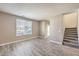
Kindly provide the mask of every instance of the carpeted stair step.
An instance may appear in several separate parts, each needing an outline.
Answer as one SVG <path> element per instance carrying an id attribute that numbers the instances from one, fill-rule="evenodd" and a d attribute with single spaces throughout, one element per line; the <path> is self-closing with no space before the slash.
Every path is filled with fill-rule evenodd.
<path id="1" fill-rule="evenodd" d="M 72 44 L 74 43 L 63 42 L 63 45 L 70 46 L 70 47 L 79 48 L 78 44 L 77 43 L 75 44 L 76 43 Z"/>
<path id="2" fill-rule="evenodd" d="M 65 35 L 64 38 L 68 37 L 69 38 L 78 38 L 78 36 L 74 35 Z"/>
<path id="3" fill-rule="evenodd" d="M 78 41 L 77 40 L 73 40 L 65 39 L 62 41 L 72 43 L 77 43 L 78 45 Z"/>
<path id="4" fill-rule="evenodd" d="M 64 37 L 64 39 L 72 39 L 70 40 L 74 39 L 72 40 L 78 40 L 78 38 L 72 37 Z"/>
<path id="5" fill-rule="evenodd" d="M 71 37 L 74 38 L 72 37 L 78 38 L 78 36 L 76 35 L 64 35 L 64 37 Z"/>
<path id="6" fill-rule="evenodd" d="M 66 31 L 65 35 L 77 35 L 77 33 L 68 33 L 70 32 L 67 33 Z"/>

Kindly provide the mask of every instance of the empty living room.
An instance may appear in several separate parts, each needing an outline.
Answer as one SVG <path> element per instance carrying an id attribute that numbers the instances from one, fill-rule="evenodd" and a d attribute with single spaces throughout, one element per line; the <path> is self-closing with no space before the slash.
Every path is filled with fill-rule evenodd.
<path id="1" fill-rule="evenodd" d="M 79 56 L 79 3 L 0 3 L 0 56 Z"/>

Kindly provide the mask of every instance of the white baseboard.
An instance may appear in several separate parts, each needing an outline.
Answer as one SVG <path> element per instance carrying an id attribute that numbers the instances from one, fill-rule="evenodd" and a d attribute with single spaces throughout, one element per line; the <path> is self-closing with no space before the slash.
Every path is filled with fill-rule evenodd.
<path id="1" fill-rule="evenodd" d="M 26 40 L 27 39 L 21 39 L 23 40 L 17 40 L 12 42 L 1 44 L 0 45 L 0 46 L 7 45 L 13 43 L 24 41 Z M 37 36 L 37 37 L 26 38 L 28 39 L 27 40 L 37 38 L 41 36 Z"/>
<path id="2" fill-rule="evenodd" d="M 49 41 L 57 44 L 61 44 L 62 46 L 62 42 L 59 42 L 51 40 Z"/>

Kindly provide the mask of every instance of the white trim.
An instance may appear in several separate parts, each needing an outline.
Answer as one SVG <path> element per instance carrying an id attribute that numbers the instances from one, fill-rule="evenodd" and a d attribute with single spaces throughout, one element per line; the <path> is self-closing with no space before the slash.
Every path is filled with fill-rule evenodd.
<path id="1" fill-rule="evenodd" d="M 1 44 L 0 45 L 1 46 L 9 44 L 18 42 L 27 40 L 25 39 L 21 40 L 19 40 L 7 43 Z M 40 37 L 41 36 L 37 36 L 37 37 L 26 38 L 28 39 L 32 39 Z"/>
<path id="2" fill-rule="evenodd" d="M 51 40 L 49 41 L 57 44 L 61 44 L 62 46 L 62 42 L 59 42 Z"/>

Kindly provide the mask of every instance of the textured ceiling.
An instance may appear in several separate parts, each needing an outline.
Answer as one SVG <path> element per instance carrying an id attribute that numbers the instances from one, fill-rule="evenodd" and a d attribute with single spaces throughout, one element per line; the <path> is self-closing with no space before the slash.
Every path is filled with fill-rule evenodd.
<path id="1" fill-rule="evenodd" d="M 8 4 L 6 3 L 1 3 L 0 6 L 0 11 L 2 11 L 16 15 L 25 17 L 38 20 L 45 20 L 46 19 L 47 20 L 53 17 L 54 16 L 64 13 L 74 11 L 74 10 L 79 8 L 79 4 L 78 3 L 72 4 L 71 3 L 69 4 L 65 3 L 67 4 L 63 3 L 44 3 L 46 4 L 42 3 L 44 4 L 38 3 L 23 3 L 25 4 L 21 3 L 23 4 L 19 3 L 12 3 L 14 4 L 10 3 Z"/>

